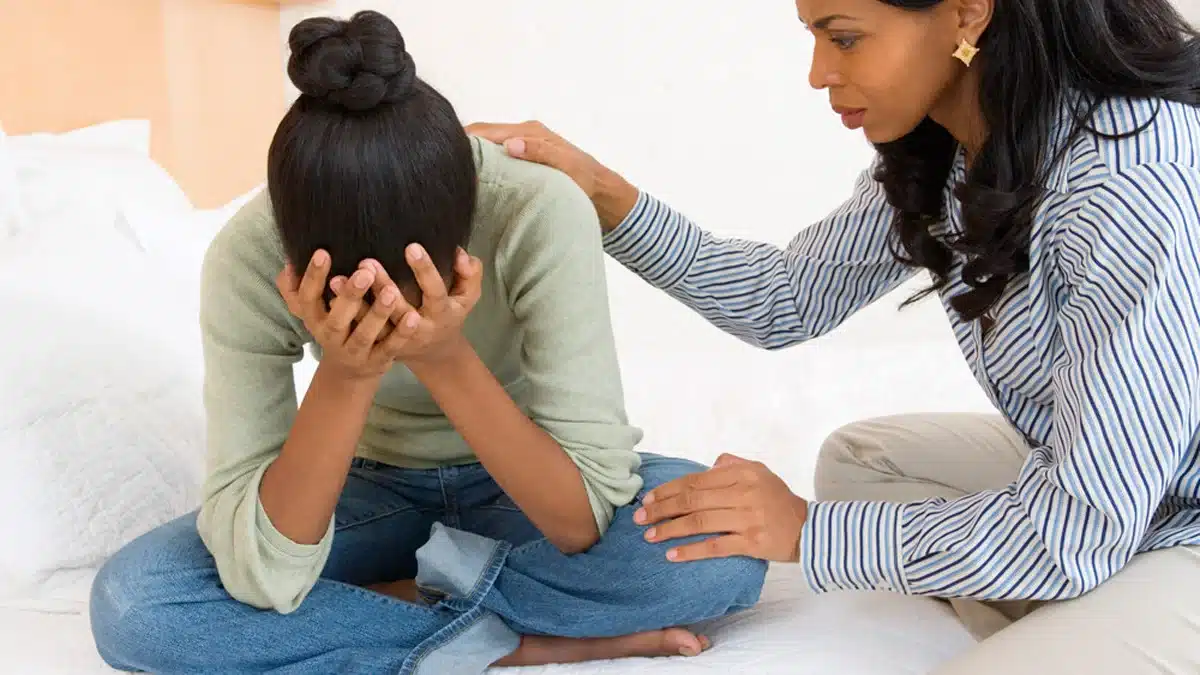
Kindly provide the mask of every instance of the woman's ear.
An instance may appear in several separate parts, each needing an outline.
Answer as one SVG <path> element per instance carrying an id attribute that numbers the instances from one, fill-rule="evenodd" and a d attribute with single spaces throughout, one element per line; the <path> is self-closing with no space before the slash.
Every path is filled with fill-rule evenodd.
<path id="1" fill-rule="evenodd" d="M 958 9 L 960 37 L 965 39 L 971 44 L 977 44 L 980 38 L 990 23 L 994 10 L 995 0 L 956 0 L 959 5 Z"/>

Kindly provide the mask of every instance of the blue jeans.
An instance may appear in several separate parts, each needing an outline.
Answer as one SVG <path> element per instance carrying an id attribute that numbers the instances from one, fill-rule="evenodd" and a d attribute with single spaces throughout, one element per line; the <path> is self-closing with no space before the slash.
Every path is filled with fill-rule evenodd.
<path id="1" fill-rule="evenodd" d="M 599 542 L 585 553 L 566 556 L 547 542 L 479 464 L 414 471 L 356 459 L 338 505 L 331 555 L 315 587 L 297 610 L 287 615 L 259 610 L 232 599 L 221 587 L 214 561 L 198 535 L 193 514 L 159 527 L 128 544 L 102 567 L 92 588 L 91 624 L 99 652 L 116 669 L 160 673 L 272 673 L 298 675 L 335 673 L 473 675 L 515 650 L 522 634 L 574 637 L 605 637 L 691 624 L 733 613 L 757 603 L 768 565 L 745 557 L 675 564 L 665 559 L 668 545 L 647 543 L 632 516 L 646 490 L 705 467 L 685 460 L 644 454 L 641 472 L 645 485 L 633 503 L 618 509 L 612 525 Z M 364 589 L 363 585 L 415 578 L 426 600 L 415 605 Z"/>

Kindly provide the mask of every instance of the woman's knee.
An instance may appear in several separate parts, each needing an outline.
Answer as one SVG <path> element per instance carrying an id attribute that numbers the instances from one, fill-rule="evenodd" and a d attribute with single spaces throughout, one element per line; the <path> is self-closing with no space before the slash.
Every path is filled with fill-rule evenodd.
<path id="1" fill-rule="evenodd" d="M 819 448 L 814 475 L 815 500 L 820 501 L 836 501 L 860 499 L 861 496 L 855 487 L 878 479 L 879 470 L 867 467 L 867 455 L 880 454 L 881 448 L 873 433 L 882 419 L 868 419 L 847 424 L 830 433 Z"/>

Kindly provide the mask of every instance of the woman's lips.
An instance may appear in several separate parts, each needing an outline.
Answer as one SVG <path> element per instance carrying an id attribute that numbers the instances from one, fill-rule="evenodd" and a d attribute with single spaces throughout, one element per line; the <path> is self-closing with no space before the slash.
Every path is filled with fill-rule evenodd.
<path id="1" fill-rule="evenodd" d="M 842 121 L 845 126 L 850 129 L 857 129 L 862 127 L 866 111 L 866 108 L 852 108 L 841 106 L 833 106 L 834 111 L 841 116 Z"/>

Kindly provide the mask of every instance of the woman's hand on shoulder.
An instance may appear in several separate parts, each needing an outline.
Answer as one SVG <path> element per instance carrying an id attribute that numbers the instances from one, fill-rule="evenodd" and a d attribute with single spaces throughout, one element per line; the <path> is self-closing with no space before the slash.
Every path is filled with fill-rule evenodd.
<path id="1" fill-rule="evenodd" d="M 579 148 L 538 121 L 528 121 L 520 124 L 476 123 L 466 126 L 467 133 L 503 145 L 511 156 L 549 166 L 563 172 L 575 182 L 595 205 L 604 231 L 610 231 L 618 225 L 632 209 L 638 199 L 638 190 L 613 171 Z"/>

